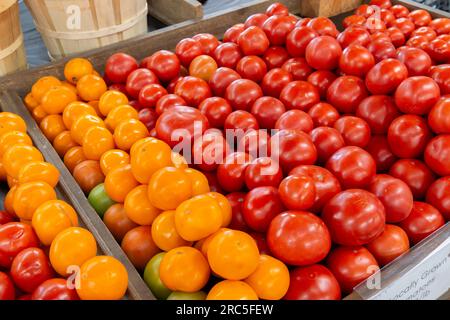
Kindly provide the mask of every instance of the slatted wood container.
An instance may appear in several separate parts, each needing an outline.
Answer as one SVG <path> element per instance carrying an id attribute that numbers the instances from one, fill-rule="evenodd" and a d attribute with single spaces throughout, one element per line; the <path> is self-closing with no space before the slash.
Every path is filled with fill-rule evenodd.
<path id="1" fill-rule="evenodd" d="M 362 4 L 363 0 L 301 0 L 300 3 L 300 15 L 306 17 L 316 17 L 320 16 L 327 17 L 335 16 L 348 11 L 355 9 Z"/>
<path id="2" fill-rule="evenodd" d="M 147 16 L 148 8 L 146 0 L 24 0 L 27 6 L 31 12 L 36 26 L 40 33 L 48 49 L 50 57 L 55 59 L 106 46 L 138 36 L 147 32 Z"/>
<path id="3" fill-rule="evenodd" d="M 0 5 L 0 77 L 18 70 L 25 69 L 27 64 L 25 49 L 23 40 L 23 36 L 20 23 L 18 0 L 1 0 Z"/>
<path id="4" fill-rule="evenodd" d="M 157 19 L 162 22 L 168 25 L 174 24 L 182 22 L 189 20 L 197 20 L 203 18 L 203 8 L 202 4 L 198 1 L 194 0 L 147 0 L 149 8 L 149 14 Z"/>

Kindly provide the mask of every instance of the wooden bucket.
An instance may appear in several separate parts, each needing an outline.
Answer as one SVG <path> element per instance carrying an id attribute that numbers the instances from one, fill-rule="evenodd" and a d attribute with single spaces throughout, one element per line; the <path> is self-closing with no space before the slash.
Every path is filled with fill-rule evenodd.
<path id="1" fill-rule="evenodd" d="M 24 0 L 33 16 L 36 27 L 41 34 L 49 52 L 50 57 L 55 59 L 99 48 L 128 39 L 147 33 L 147 16 L 148 8 L 146 0 Z"/>
<path id="2" fill-rule="evenodd" d="M 27 63 L 25 50 L 20 22 L 19 6 L 17 0 L 1 0 L 0 4 L 0 76 L 2 76 L 26 68 Z"/>

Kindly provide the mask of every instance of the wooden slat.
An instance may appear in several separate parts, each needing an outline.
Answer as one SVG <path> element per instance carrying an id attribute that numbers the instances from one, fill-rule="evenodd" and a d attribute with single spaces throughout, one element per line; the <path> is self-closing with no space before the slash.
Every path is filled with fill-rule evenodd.
<path id="1" fill-rule="evenodd" d="M 203 7 L 201 3 L 195 0 L 173 0 L 169 1 L 165 0 L 148 0 L 149 10 L 149 14 L 151 15 L 160 21 L 169 25 L 178 23 L 189 20 L 197 20 L 203 18 Z"/>
<path id="2" fill-rule="evenodd" d="M 319 16 L 328 17 L 337 15 L 355 9 L 362 4 L 363 0 L 344 0 L 346 1 L 338 0 L 302 0 L 301 3 L 301 8 L 299 13 L 303 16 L 308 17 L 314 17 Z"/>

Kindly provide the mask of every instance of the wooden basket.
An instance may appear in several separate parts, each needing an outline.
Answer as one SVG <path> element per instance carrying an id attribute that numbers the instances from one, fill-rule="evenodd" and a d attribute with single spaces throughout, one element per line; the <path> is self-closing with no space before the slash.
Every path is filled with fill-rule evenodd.
<path id="1" fill-rule="evenodd" d="M 0 42 L 0 77 L 18 70 L 25 69 L 27 64 L 26 56 L 23 39 L 23 36 L 20 23 L 18 0 L 2 0 L 0 3 L 0 35 L 1 33 Z"/>
<path id="2" fill-rule="evenodd" d="M 300 15 L 306 17 L 319 17 L 317 16 L 329 17 L 341 14 L 342 13 L 353 10 L 359 6 L 364 2 L 361 0 L 301 0 L 300 3 Z"/>
<path id="3" fill-rule="evenodd" d="M 128 39 L 147 33 L 147 15 L 148 9 L 146 0 L 24 0 L 27 6 L 33 15 L 34 21 L 48 49 L 50 57 L 55 59 L 99 48 Z"/>

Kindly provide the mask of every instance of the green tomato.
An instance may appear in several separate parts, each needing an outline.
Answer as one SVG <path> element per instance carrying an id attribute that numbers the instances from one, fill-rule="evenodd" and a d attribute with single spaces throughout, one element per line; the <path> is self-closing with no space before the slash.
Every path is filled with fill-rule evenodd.
<path id="1" fill-rule="evenodd" d="M 193 293 L 176 292 L 172 292 L 167 299 L 168 300 L 206 300 L 207 294 L 201 291 Z"/>
<path id="2" fill-rule="evenodd" d="M 116 203 L 107 195 L 104 185 L 105 184 L 99 184 L 98 186 L 93 189 L 90 193 L 88 197 L 88 200 L 91 205 L 99 215 L 102 219 L 107 210 L 113 205 Z"/>
<path id="3" fill-rule="evenodd" d="M 165 252 L 155 255 L 148 263 L 144 271 L 144 280 L 153 293 L 157 299 L 163 300 L 167 299 L 172 292 L 164 285 L 160 278 L 159 272 L 159 268 L 162 260 L 165 254 Z"/>

